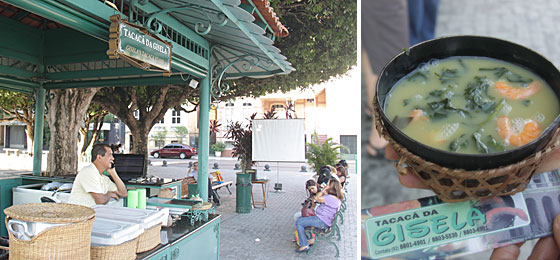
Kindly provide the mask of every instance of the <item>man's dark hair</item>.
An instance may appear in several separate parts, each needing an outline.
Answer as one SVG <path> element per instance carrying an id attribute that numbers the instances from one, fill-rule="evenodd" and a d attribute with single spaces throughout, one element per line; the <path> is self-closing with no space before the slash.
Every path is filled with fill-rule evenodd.
<path id="1" fill-rule="evenodd" d="M 91 160 L 93 163 L 96 159 L 97 155 L 105 156 L 106 152 L 105 147 L 110 148 L 108 149 L 112 148 L 106 144 L 95 144 L 92 149 L 91 154 Z"/>
<path id="2" fill-rule="evenodd" d="M 331 171 L 329 167 L 327 166 L 322 166 L 319 170 L 319 172 L 317 182 L 320 185 L 327 184 L 331 177 Z"/>

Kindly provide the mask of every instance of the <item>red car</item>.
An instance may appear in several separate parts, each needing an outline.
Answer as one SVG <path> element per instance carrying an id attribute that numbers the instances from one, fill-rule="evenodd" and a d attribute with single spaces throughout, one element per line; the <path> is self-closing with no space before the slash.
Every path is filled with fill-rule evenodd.
<path id="1" fill-rule="evenodd" d="M 150 154 L 151 155 L 155 158 L 164 157 L 178 157 L 182 159 L 190 159 L 192 156 L 197 154 L 197 151 L 195 149 L 183 144 L 169 144 L 160 149 L 153 150 Z"/>

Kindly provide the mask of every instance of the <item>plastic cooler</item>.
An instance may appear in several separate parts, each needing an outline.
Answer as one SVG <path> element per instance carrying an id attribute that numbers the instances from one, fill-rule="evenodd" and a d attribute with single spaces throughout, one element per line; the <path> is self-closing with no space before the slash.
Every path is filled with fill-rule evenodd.
<path id="1" fill-rule="evenodd" d="M 108 260 L 113 259 L 118 260 L 135 259 L 136 255 L 137 239 L 144 231 L 139 224 L 129 222 L 117 221 L 100 217 L 96 217 L 93 225 L 91 237 L 91 253 L 92 259 L 103 259 Z"/>
<path id="2" fill-rule="evenodd" d="M 160 232 L 162 224 L 168 217 L 165 212 L 142 209 L 119 207 L 114 207 L 102 205 L 96 205 L 92 207 L 96 213 L 96 218 L 102 218 L 138 224 L 143 231 L 143 233 L 138 237 L 138 241 L 136 249 L 136 253 L 144 252 L 152 249 L 161 243 L 161 237 Z"/>

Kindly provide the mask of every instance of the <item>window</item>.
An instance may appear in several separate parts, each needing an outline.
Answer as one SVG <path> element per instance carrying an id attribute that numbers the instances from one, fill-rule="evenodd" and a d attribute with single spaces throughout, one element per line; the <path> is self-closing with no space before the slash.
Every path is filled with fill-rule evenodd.
<path id="1" fill-rule="evenodd" d="M 313 103 L 314 101 L 314 99 L 306 99 L 306 103 Z"/>
<path id="2" fill-rule="evenodd" d="M 340 144 L 346 147 L 348 149 L 341 149 L 340 152 L 344 154 L 357 154 L 357 136 L 355 135 L 341 135 L 340 138 Z"/>
<path id="3" fill-rule="evenodd" d="M 252 106 L 252 104 L 250 103 L 243 103 L 243 106 Z"/>
<path id="4" fill-rule="evenodd" d="M 233 107 L 234 105 L 234 103 L 229 102 L 224 105 L 227 107 Z"/>
<path id="5" fill-rule="evenodd" d="M 133 113 L 134 118 L 139 119 L 139 111 L 137 110 L 136 109 Z"/>
<path id="6" fill-rule="evenodd" d="M 180 111 L 174 110 L 172 112 L 172 123 L 175 124 L 180 124 Z"/>
<path id="7" fill-rule="evenodd" d="M 161 117 L 163 118 L 157 123 L 160 124 L 164 124 L 164 121 L 165 117 Z"/>
<path id="8" fill-rule="evenodd" d="M 165 144 L 164 140 L 155 140 L 155 146 L 157 147 L 161 147 Z"/>
<path id="9" fill-rule="evenodd" d="M 280 110 L 284 110 L 284 105 L 280 104 L 274 104 L 273 103 L 272 108 L 274 111 Z"/>

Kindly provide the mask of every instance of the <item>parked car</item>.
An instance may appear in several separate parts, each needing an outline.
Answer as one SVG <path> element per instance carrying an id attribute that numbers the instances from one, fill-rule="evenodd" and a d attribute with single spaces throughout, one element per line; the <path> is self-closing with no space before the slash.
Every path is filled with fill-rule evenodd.
<path id="1" fill-rule="evenodd" d="M 178 157 L 182 159 L 190 159 L 192 156 L 197 154 L 196 148 L 192 148 L 186 145 L 180 144 L 169 144 L 160 149 L 153 150 L 153 151 L 149 154 L 155 158 L 164 157 Z"/>

